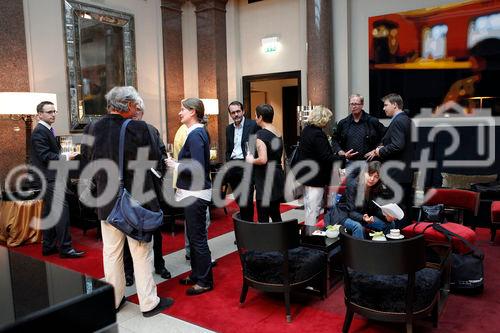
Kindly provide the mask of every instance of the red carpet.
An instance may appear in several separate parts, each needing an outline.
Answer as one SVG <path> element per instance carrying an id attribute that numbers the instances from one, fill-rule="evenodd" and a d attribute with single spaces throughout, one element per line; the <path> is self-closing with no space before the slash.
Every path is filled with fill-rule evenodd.
<path id="1" fill-rule="evenodd" d="M 245 304 L 239 307 L 239 296 L 241 285 L 241 268 L 237 253 L 233 253 L 219 260 L 214 272 L 215 290 L 197 297 L 189 297 L 184 294 L 187 287 L 177 284 L 180 277 L 164 282 L 158 286 L 158 295 L 174 297 L 176 304 L 164 313 L 218 332 L 326 332 L 340 332 L 344 318 L 343 289 L 341 285 L 325 300 L 312 296 L 298 295 L 293 299 L 292 314 L 292 324 L 286 324 L 283 299 L 281 295 L 263 293 L 250 289 Z M 493 246 L 488 244 L 489 230 L 478 228 L 478 244 L 485 253 L 486 286 L 483 294 L 476 296 L 468 296 L 450 295 L 440 318 L 438 329 L 433 329 L 430 321 L 418 321 L 414 328 L 416 332 L 498 332 L 495 318 L 500 318 L 500 243 Z M 399 332 L 403 330 L 403 325 L 399 324 L 369 321 L 356 314 L 349 332 Z M 137 297 L 131 297 L 131 301 L 137 302 Z"/>
<path id="2" fill-rule="evenodd" d="M 62 266 L 96 278 L 101 278 L 104 276 L 102 260 L 102 242 L 96 239 L 96 229 L 90 229 L 85 236 L 81 229 L 72 227 L 71 230 L 73 245 L 76 249 L 86 251 L 85 257 L 77 259 L 62 259 L 55 255 L 43 257 L 41 253 L 41 243 L 20 246 L 11 249 L 17 252 Z M 222 235 L 233 230 L 232 214 L 239 209 L 233 200 L 226 205 L 228 213 L 226 216 L 222 208 L 217 208 L 211 209 L 211 218 L 212 222 L 209 228 L 209 239 Z M 171 253 L 184 248 L 184 228 L 180 225 L 174 236 L 169 233 L 163 232 L 163 255 Z M 281 211 L 284 212 L 294 208 L 293 206 L 285 205 L 281 205 Z"/>

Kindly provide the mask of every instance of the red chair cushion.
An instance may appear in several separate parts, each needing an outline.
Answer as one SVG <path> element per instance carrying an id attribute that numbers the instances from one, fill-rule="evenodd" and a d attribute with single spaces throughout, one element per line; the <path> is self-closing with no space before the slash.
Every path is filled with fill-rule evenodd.
<path id="1" fill-rule="evenodd" d="M 492 205 L 491 206 L 491 221 L 495 223 L 500 223 L 500 201 L 493 201 Z"/>
<path id="2" fill-rule="evenodd" d="M 448 242 L 446 236 L 433 228 L 432 227 L 432 222 L 421 222 L 417 223 L 413 223 L 401 230 L 402 234 L 406 237 L 409 238 L 423 233 L 426 241 L 433 242 Z M 471 243 L 474 244 L 476 240 L 476 235 L 473 230 L 460 224 L 450 222 L 448 223 L 441 224 L 442 227 L 452 232 L 461 236 Z M 453 236 L 451 245 L 454 252 L 466 253 L 471 250 L 459 239 Z"/>
<path id="3" fill-rule="evenodd" d="M 443 204 L 447 207 L 455 207 L 464 209 L 469 211 L 475 215 L 477 211 L 477 207 L 479 203 L 479 193 L 471 191 L 465 190 L 455 189 L 451 189 L 433 188 L 428 191 L 427 195 L 426 205 L 430 205 Z"/>

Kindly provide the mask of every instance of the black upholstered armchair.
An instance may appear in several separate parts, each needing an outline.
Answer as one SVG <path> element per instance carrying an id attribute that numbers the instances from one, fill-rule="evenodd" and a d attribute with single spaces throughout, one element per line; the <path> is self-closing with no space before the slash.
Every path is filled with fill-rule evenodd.
<path id="1" fill-rule="evenodd" d="M 290 301 L 290 291 L 298 289 L 304 289 L 308 286 L 319 286 L 322 297 L 326 294 L 324 279 L 326 278 L 326 254 L 319 250 L 301 247 L 299 243 L 299 226 L 296 219 L 277 223 L 259 223 L 244 221 L 239 218 L 239 213 L 234 213 L 233 219 L 237 245 L 242 266 L 243 282 L 239 303 L 244 304 L 249 286 L 250 287 L 269 292 L 284 292 L 287 322 L 291 322 Z"/>
<path id="2" fill-rule="evenodd" d="M 381 242 L 353 238 L 341 227 L 341 245 L 343 257 L 344 275 L 344 283 L 346 310 L 343 332 L 348 332 L 353 316 L 355 312 L 372 319 L 393 322 L 406 322 L 406 332 L 411 333 L 414 319 L 421 317 L 432 315 L 434 327 L 437 327 L 438 317 L 438 304 L 441 274 L 440 270 L 426 267 L 425 241 L 422 235 L 405 240 Z"/>

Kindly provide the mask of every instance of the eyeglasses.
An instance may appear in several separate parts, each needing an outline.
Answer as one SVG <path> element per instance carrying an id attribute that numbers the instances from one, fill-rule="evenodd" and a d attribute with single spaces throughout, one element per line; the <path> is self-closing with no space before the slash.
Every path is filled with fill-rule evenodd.
<path id="1" fill-rule="evenodd" d="M 360 106 L 364 104 L 361 103 L 350 103 L 351 106 Z"/>
<path id="2" fill-rule="evenodd" d="M 50 110 L 52 111 L 44 111 L 42 112 L 50 115 L 54 115 L 58 113 L 58 111 L 54 110 Z"/>

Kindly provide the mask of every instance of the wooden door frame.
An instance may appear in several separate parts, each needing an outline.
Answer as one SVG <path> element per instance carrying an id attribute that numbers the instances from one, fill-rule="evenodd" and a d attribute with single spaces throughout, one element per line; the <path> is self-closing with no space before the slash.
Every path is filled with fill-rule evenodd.
<path id="1" fill-rule="evenodd" d="M 282 72 L 243 76 L 242 78 L 243 98 L 243 103 L 245 110 L 245 117 L 251 120 L 252 116 L 252 110 L 249 110 L 250 105 L 251 83 L 253 82 L 273 80 L 292 79 L 297 79 L 297 85 L 299 88 L 298 97 L 301 102 L 301 70 L 295 71 Z"/>

